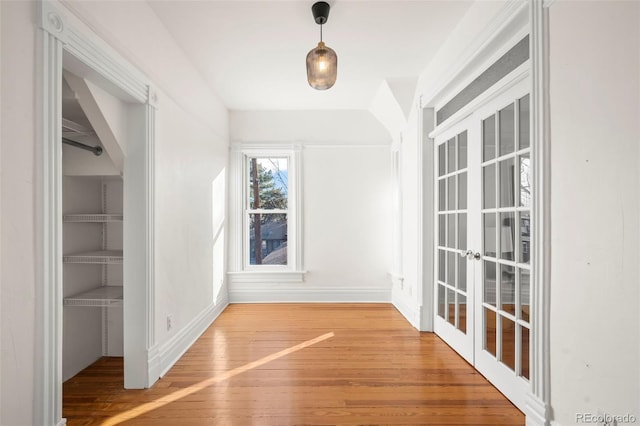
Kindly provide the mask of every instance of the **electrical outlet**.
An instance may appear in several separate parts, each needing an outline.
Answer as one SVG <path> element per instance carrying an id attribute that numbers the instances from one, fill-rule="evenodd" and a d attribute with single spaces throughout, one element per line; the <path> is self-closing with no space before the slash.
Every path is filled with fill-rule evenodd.
<path id="1" fill-rule="evenodd" d="M 166 320 L 166 325 L 167 331 L 170 331 L 172 329 L 173 325 L 173 315 L 167 315 Z"/>

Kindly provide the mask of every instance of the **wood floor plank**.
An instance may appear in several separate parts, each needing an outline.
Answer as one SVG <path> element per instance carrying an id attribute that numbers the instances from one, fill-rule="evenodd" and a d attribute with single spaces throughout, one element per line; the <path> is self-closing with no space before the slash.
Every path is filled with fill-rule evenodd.
<path id="1" fill-rule="evenodd" d="M 70 425 L 234 425 L 523 425 L 525 416 L 478 373 L 434 334 L 416 332 L 390 304 L 240 304 L 230 306 L 163 378 L 148 390 L 123 390 L 123 358 L 103 358 L 65 383 L 63 389 L 63 415 Z"/>

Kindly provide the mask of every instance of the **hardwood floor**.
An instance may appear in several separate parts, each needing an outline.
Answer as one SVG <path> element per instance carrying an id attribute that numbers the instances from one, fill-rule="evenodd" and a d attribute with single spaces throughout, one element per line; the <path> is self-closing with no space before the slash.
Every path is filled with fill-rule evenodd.
<path id="1" fill-rule="evenodd" d="M 63 415 L 72 425 L 262 425 L 523 425 L 525 416 L 477 372 L 434 334 L 416 332 L 390 304 L 243 304 L 230 306 L 163 378 L 148 390 L 123 390 L 122 358 L 104 358 L 63 384 Z"/>

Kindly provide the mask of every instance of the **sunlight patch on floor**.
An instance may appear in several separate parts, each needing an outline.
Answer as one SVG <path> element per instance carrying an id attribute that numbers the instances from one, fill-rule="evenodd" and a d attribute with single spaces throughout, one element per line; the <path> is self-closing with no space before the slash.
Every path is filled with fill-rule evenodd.
<path id="1" fill-rule="evenodd" d="M 209 386 L 231 378 L 249 370 L 253 369 L 280 358 L 331 338 L 335 336 L 334 332 L 330 332 L 299 344 L 275 353 L 233 369 L 211 378 L 202 381 L 189 387 L 174 392 L 162 397 L 155 401 L 146 403 L 119 414 L 109 419 L 102 423 L 103 426 L 113 426 L 132 419 L 202 390 Z"/>

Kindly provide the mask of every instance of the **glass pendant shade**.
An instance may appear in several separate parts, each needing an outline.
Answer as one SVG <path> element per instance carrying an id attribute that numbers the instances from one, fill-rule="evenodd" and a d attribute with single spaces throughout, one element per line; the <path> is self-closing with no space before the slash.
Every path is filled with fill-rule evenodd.
<path id="1" fill-rule="evenodd" d="M 308 53 L 306 59 L 307 76 L 309 85 L 313 88 L 319 90 L 325 90 L 330 88 L 335 84 L 337 77 L 337 56 L 334 50 L 326 46 L 324 42 L 320 41 L 317 46 Z"/>

